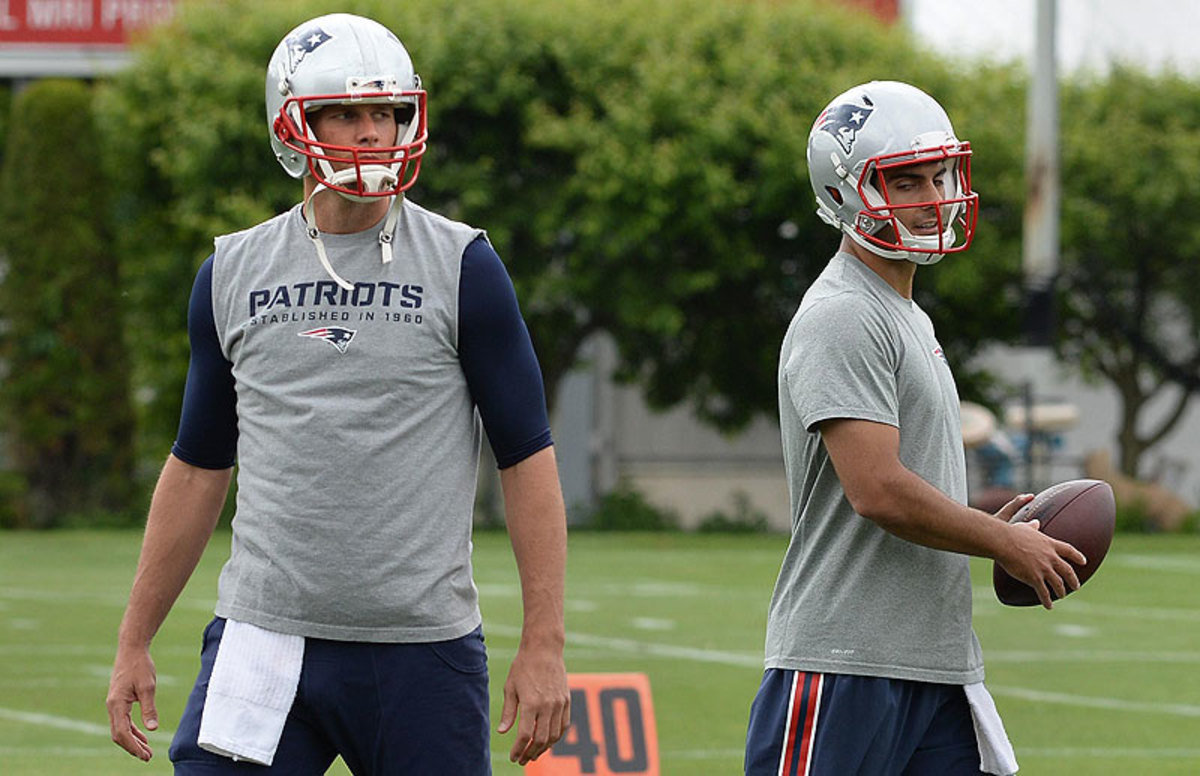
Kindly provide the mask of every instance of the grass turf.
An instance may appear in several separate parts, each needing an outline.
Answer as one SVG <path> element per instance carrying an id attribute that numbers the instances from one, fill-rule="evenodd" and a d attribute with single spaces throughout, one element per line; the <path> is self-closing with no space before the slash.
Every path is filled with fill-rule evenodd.
<path id="1" fill-rule="evenodd" d="M 1192 774 L 1200 771 L 1200 644 L 1200 537 L 1121 536 L 1095 579 L 1052 611 L 1001 607 L 990 592 L 990 564 L 975 560 L 976 629 L 984 646 L 989 682 L 1026 774 Z M 663 775 L 739 774 L 748 707 L 758 684 L 766 605 L 786 540 L 782 535 L 572 534 L 567 603 L 568 669 L 575 672 L 644 672 L 652 684 Z M 0 773 L 19 775 L 169 773 L 166 732 L 151 736 L 157 754 L 149 766 L 138 763 L 109 743 L 104 701 L 117 628 L 141 541 L 136 532 L 73 531 L 47 534 L 0 533 Z M 228 533 L 219 533 L 154 644 L 159 676 L 158 701 L 164 732 L 173 728 L 196 671 L 200 631 L 210 617 L 216 576 L 228 550 Z M 520 599 L 515 568 L 505 534 L 488 532 L 476 536 L 475 566 L 491 659 L 494 724 L 499 715 L 499 692 L 520 631 Z M 492 738 L 496 774 L 519 774 L 506 760 L 513 735 Z M 348 773 L 339 762 L 331 773 Z"/>

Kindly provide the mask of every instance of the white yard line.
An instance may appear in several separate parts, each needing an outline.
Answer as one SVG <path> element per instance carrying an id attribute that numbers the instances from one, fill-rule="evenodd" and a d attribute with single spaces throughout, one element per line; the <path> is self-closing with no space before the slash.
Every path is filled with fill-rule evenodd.
<path id="1" fill-rule="evenodd" d="M 1110 748 L 1088 747 L 1023 747 L 1017 746 L 1016 751 L 1020 756 L 1070 758 L 1087 757 L 1110 758 L 1167 759 L 1183 759 L 1200 758 L 1200 748 Z"/>
<path id="2" fill-rule="evenodd" d="M 1107 562 L 1126 567 L 1152 571 L 1200 574 L 1200 557 L 1193 556 L 1116 554 L 1108 557 Z"/>
<path id="3" fill-rule="evenodd" d="M 762 661 L 757 655 L 715 650 L 709 650 L 666 644 L 569 632 L 566 637 L 568 646 L 580 645 L 591 648 L 606 648 L 620 654 L 637 654 L 743 667 L 761 667 Z M 1051 692 L 1029 688 L 988 685 L 993 694 L 1047 703 L 1140 713 L 1151 713 L 1200 718 L 1200 705 L 1177 703 L 1155 703 L 1104 697 L 1085 696 Z M 514 638 L 519 637 L 520 629 L 510 626 L 492 624 L 484 626 L 487 632 Z M 1164 662 L 1189 662 L 1197 657 L 1194 653 L 1158 653 Z M 1095 654 L 1096 659 L 1111 660 L 1122 653 L 1108 652 Z M 1156 653 L 1139 653 L 1135 657 L 1141 659 Z"/>
<path id="4" fill-rule="evenodd" d="M 707 649 L 574 632 L 567 634 L 567 646 L 627 655 L 640 655 L 746 668 L 762 668 L 762 659 L 758 654 Z M 1078 695 L 1027 688 L 988 685 L 994 695 L 1036 702 L 1144 714 L 1156 714 L 1200 718 L 1200 705 L 1133 701 L 1117 698 Z M 989 659 L 1007 661 L 1025 660 L 1029 658 L 1087 660 L 1097 662 L 1122 662 L 1127 661 L 1185 663 L 1200 662 L 1200 654 L 1192 652 L 1125 652 L 1098 650 L 1073 650 L 1063 653 L 1029 653 L 1018 651 L 999 651 L 987 654 Z M 1086 756 L 1165 759 L 1183 759 L 1200 756 L 1200 748 L 1017 748 L 1020 755 L 1050 757 Z M 0 707 L 0 720 L 52 728 L 99 737 L 110 737 L 107 725 L 38 712 Z M 724 749 L 664 750 L 663 760 L 706 759 L 735 759 L 741 756 L 740 750 Z M 520 627 L 487 622 L 484 632 L 502 637 L 519 638 Z M 36 751 L 67 756 L 83 756 L 89 749 L 68 746 L 43 748 Z M 165 743 L 173 736 L 173 731 L 161 730 L 150 734 L 152 740 Z M 25 752 L 27 748 L 0 747 L 0 754 Z M 492 752 L 496 761 L 507 760 L 507 752 Z M 90 654 L 90 648 L 80 647 L 76 654 Z M 76 651 L 70 647 L 60 647 L 67 655 Z M 1177 614 L 1188 610 L 1169 610 Z"/>
<path id="5" fill-rule="evenodd" d="M 98 744 L 94 746 L 0 746 L 0 757 L 31 756 L 61 758 L 93 758 L 117 751 L 114 744 L 109 746 Z"/>
<path id="6" fill-rule="evenodd" d="M 93 722 L 78 720 L 50 714 L 0 707 L 0 719 L 8 721 L 81 733 L 89 735 L 110 737 L 110 730 L 109 726 Z M 169 741 L 174 731 L 161 731 L 150 732 L 150 738 L 165 741 Z"/>
<path id="7" fill-rule="evenodd" d="M 1133 651 L 1076 649 L 1072 650 L 994 650 L 984 649 L 985 666 L 993 663 L 1058 662 L 1118 663 L 1174 663 L 1183 664 L 1200 663 L 1200 652 L 1184 651 Z"/>
<path id="8" fill-rule="evenodd" d="M 14 587 L 0 587 L 0 599 L 75 604 L 87 603 L 123 609 L 128 602 L 128 594 L 89 593 L 77 591 L 53 591 Z M 173 608 L 185 608 L 191 610 L 201 610 L 212 611 L 215 602 L 210 598 L 185 597 L 178 599 Z"/>
<path id="9" fill-rule="evenodd" d="M 1016 745 L 1017 754 L 1022 757 L 1067 758 L 1089 757 L 1112 758 L 1161 759 L 1183 759 L 1200 758 L 1200 748 L 1131 748 L 1061 747 L 1024 747 Z M 744 754 L 742 749 L 715 749 L 665 750 L 660 751 L 660 759 L 664 762 L 676 762 L 686 760 L 714 760 L 735 759 L 740 762 Z"/>
<path id="10" fill-rule="evenodd" d="M 1160 714 L 1189 717 L 1200 717 L 1200 705 L 1177 703 L 1163 703 L 1134 701 L 1112 698 L 1079 695 L 1051 692 L 1029 688 L 987 685 L 992 694 L 1045 703 L 1129 712 Z"/>
<path id="11" fill-rule="evenodd" d="M 41 713 L 24 711 L 0 707 L 0 720 L 4 720 L 44 727 L 49 727 L 94 736 L 110 737 L 110 728 L 104 725 Z M 0 756 L 16 755 L 43 754 L 57 756 L 91 757 L 108 750 L 104 747 L 54 746 L 55 745 L 41 747 L 31 746 L 12 747 L 0 746 Z M 151 741 L 165 744 L 169 743 L 175 731 L 165 730 L 147 733 Z M 491 757 L 494 762 L 508 762 L 508 751 L 491 751 Z"/>
<path id="12" fill-rule="evenodd" d="M 1097 604 L 1071 597 L 1056 605 L 1054 612 L 1066 616 L 1075 614 L 1108 617 L 1118 617 L 1122 619 L 1147 620 L 1173 622 L 1200 622 L 1200 609 L 1192 608 L 1181 608 L 1126 606 L 1102 604 Z M 972 588 L 972 594 L 976 615 L 993 616 L 999 612 L 1009 609 L 998 602 L 991 587 L 977 586 Z"/>
<path id="13" fill-rule="evenodd" d="M 1123 620 L 1148 620 L 1170 622 L 1200 622 L 1200 609 L 1192 609 L 1128 606 L 1097 604 L 1078 600 L 1072 601 L 1068 599 L 1063 602 L 1063 610 L 1075 614 L 1110 617 L 1117 617 Z"/>
<path id="14" fill-rule="evenodd" d="M 756 654 L 740 653 L 642 641 L 631 639 L 592 635 L 571 631 L 567 636 L 568 647 L 579 646 L 607 649 L 612 652 L 627 654 L 636 654 L 677 659 L 685 659 L 703 663 L 715 663 L 741 667 L 761 668 L 763 663 L 762 657 Z M 484 623 L 484 634 L 494 634 L 518 639 L 521 632 L 519 628 L 491 623 Z"/>

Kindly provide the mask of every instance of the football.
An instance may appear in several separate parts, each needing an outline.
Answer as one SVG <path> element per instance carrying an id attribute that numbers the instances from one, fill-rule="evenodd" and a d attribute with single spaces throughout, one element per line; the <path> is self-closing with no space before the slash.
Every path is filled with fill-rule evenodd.
<path id="1" fill-rule="evenodd" d="M 1080 479 L 1060 483 L 1041 492 L 1013 516 L 1011 523 L 1040 520 L 1039 528 L 1045 534 L 1073 545 L 1088 559 L 1085 566 L 1073 565 L 1081 585 L 1094 575 L 1104 558 L 1112 542 L 1115 525 L 1115 502 L 1111 486 L 1102 480 Z M 1033 606 L 1041 604 L 1034 589 L 1011 576 L 997 561 L 993 566 L 993 587 L 998 598 L 1002 603 L 1013 606 Z"/>

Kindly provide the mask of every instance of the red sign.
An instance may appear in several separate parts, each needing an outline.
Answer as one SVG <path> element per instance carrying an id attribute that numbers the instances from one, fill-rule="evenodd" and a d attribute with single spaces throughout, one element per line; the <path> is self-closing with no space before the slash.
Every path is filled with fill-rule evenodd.
<path id="1" fill-rule="evenodd" d="M 659 776 L 657 735 L 648 677 L 643 674 L 568 674 L 568 682 L 571 698 L 571 729 L 551 749 L 525 767 L 526 776 L 613 776 L 620 774 L 639 776 Z"/>
<path id="2" fill-rule="evenodd" d="M 133 32 L 168 20 L 174 12 L 175 0 L 0 0 L 0 44 L 16 44 L 125 45 Z"/>

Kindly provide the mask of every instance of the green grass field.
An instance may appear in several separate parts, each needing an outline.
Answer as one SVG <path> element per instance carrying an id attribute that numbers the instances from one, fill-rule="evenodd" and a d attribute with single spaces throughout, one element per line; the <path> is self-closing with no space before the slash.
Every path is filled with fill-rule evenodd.
<path id="1" fill-rule="evenodd" d="M 990 593 L 990 565 L 976 562 L 976 627 L 984 646 L 989 682 L 1026 774 L 1197 774 L 1200 766 L 1200 537 L 1119 536 L 1100 574 L 1086 588 L 1049 611 L 1000 607 Z M 572 535 L 567 608 L 568 668 L 575 672 L 645 672 L 652 684 L 663 775 L 739 774 L 747 710 L 758 684 L 765 609 L 785 541 L 782 536 L 583 534 Z M 168 774 L 167 742 L 195 673 L 200 630 L 210 617 L 216 575 L 228 549 L 228 534 L 219 534 L 155 643 L 163 732 L 151 736 L 157 755 L 148 766 L 131 759 L 109 742 L 104 702 L 116 631 L 141 540 L 135 532 L 76 532 L 46 534 L 0 533 L 0 774 Z M 492 662 L 493 699 L 503 681 L 521 623 L 517 578 L 505 535 L 487 532 L 477 537 L 475 562 Z M 496 737 L 492 742 L 496 774 L 520 774 L 505 758 L 512 736 Z"/>

